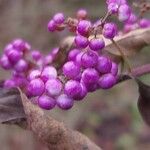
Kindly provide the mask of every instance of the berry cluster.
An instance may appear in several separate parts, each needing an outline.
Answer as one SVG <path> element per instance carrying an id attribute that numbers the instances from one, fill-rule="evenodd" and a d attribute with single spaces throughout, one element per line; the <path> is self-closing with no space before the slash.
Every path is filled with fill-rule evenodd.
<path id="1" fill-rule="evenodd" d="M 28 43 L 21 39 L 17 39 L 7 45 L 4 49 L 4 53 L 0 60 L 0 64 L 3 69 L 10 70 L 12 71 L 12 77 L 4 82 L 4 87 L 7 88 L 20 87 L 23 91 L 33 103 L 36 103 L 40 107 L 44 109 L 49 110 L 57 106 L 62 109 L 66 110 L 71 108 L 75 101 L 79 101 L 84 99 L 88 92 L 92 92 L 101 89 L 108 89 L 112 87 L 116 84 L 117 80 L 118 72 L 118 65 L 107 56 L 103 53 L 105 46 L 105 38 L 112 40 L 119 33 L 116 24 L 112 22 L 107 22 L 107 18 L 112 15 L 116 15 L 120 21 L 125 22 L 125 29 L 128 25 L 136 23 L 140 25 L 137 27 L 147 27 L 150 25 L 150 21 L 145 19 L 139 20 L 133 13 L 126 0 L 107 0 L 107 5 L 108 11 L 106 16 L 93 23 L 89 21 L 87 11 L 81 8 L 77 13 L 75 18 L 65 18 L 64 13 L 59 13 L 55 14 L 48 24 L 48 30 L 51 32 L 57 31 L 61 31 L 67 28 L 75 34 L 73 43 L 66 57 L 66 59 L 63 63 L 62 67 L 56 68 L 53 63 L 59 52 L 60 48 L 54 48 L 47 56 L 43 55 L 40 51 L 36 50 L 32 50 Z M 132 29 L 128 28 L 128 32 Z"/>

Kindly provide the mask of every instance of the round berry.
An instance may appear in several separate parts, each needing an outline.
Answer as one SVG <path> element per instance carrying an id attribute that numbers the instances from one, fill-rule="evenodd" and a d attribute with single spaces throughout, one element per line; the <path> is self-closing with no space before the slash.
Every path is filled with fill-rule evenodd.
<path id="1" fill-rule="evenodd" d="M 68 60 L 73 61 L 77 60 L 76 59 L 76 57 L 80 52 L 80 50 L 78 49 L 73 49 L 69 52 L 68 56 Z"/>
<path id="2" fill-rule="evenodd" d="M 101 76 L 98 82 L 100 87 L 103 89 L 108 89 L 114 86 L 116 82 L 116 77 L 109 73 L 110 74 L 105 74 Z"/>
<path id="3" fill-rule="evenodd" d="M 113 23 L 106 23 L 103 28 L 103 34 L 105 38 L 112 39 L 116 36 L 117 32 L 117 26 Z"/>
<path id="4" fill-rule="evenodd" d="M 134 14 L 132 12 L 128 20 L 127 21 L 128 24 L 131 24 L 136 23 L 137 19 L 137 16 Z"/>
<path id="5" fill-rule="evenodd" d="M 0 64 L 2 68 L 7 70 L 12 68 L 12 64 L 11 63 L 6 55 L 2 55 L 2 56 L 0 60 Z"/>
<path id="6" fill-rule="evenodd" d="M 118 12 L 119 5 L 115 3 L 112 3 L 108 4 L 108 11 L 113 14 L 114 14 Z"/>
<path id="7" fill-rule="evenodd" d="M 94 38 L 90 40 L 89 46 L 91 50 L 98 51 L 104 48 L 105 47 L 105 43 L 103 39 L 101 38 Z"/>
<path id="8" fill-rule="evenodd" d="M 19 51 L 24 51 L 25 47 L 25 42 L 21 39 L 15 39 L 12 43 L 12 44 L 15 50 L 16 49 Z"/>
<path id="9" fill-rule="evenodd" d="M 77 54 L 75 62 L 80 66 L 81 66 L 81 63 L 82 57 L 84 53 L 85 52 L 79 52 L 81 53 Z"/>
<path id="10" fill-rule="evenodd" d="M 77 11 L 77 18 L 80 19 L 86 19 L 87 15 L 87 11 L 85 9 L 81 9 Z"/>
<path id="11" fill-rule="evenodd" d="M 82 74 L 82 79 L 83 83 L 97 83 L 99 78 L 99 75 L 97 71 L 93 68 L 88 68 L 84 70 Z"/>
<path id="12" fill-rule="evenodd" d="M 82 88 L 79 82 L 74 80 L 69 80 L 65 85 L 64 90 L 65 94 L 70 97 L 74 99 L 78 98 L 79 95 L 80 97 L 80 91 L 81 93 Z"/>
<path id="13" fill-rule="evenodd" d="M 115 76 L 118 74 L 118 65 L 116 63 L 112 62 L 111 74 Z"/>
<path id="14" fill-rule="evenodd" d="M 15 81 L 11 79 L 8 79 L 4 81 L 4 88 L 10 89 L 11 88 L 15 88 L 16 86 L 16 85 Z"/>
<path id="15" fill-rule="evenodd" d="M 28 67 L 28 64 L 24 59 L 20 59 L 15 65 L 14 67 L 17 72 L 23 72 L 27 71 Z"/>
<path id="16" fill-rule="evenodd" d="M 83 36 L 79 35 L 78 34 L 75 38 L 75 45 L 76 43 L 77 47 L 82 48 L 86 48 L 88 46 L 89 42 L 87 38 Z"/>
<path id="17" fill-rule="evenodd" d="M 61 84 L 60 80 L 56 79 L 50 79 L 46 82 L 45 86 L 46 92 L 47 90 L 48 95 L 53 96 L 57 96 L 61 93 L 62 89 L 62 82 Z"/>
<path id="18" fill-rule="evenodd" d="M 52 78 L 56 78 L 57 76 L 57 70 L 52 66 L 48 66 L 44 68 L 41 75 L 42 80 L 45 82 L 49 79 Z"/>
<path id="19" fill-rule="evenodd" d="M 98 60 L 97 69 L 101 74 L 102 72 L 102 74 L 111 72 L 112 64 L 111 60 L 108 58 L 103 56 L 99 56 Z"/>
<path id="20" fill-rule="evenodd" d="M 65 94 L 60 95 L 57 99 L 57 106 L 62 109 L 67 110 L 71 108 L 72 108 L 74 102 L 72 98 L 69 97 Z"/>
<path id="21" fill-rule="evenodd" d="M 36 79 L 31 80 L 28 86 L 28 91 L 30 91 L 33 97 L 34 96 L 41 96 L 43 94 L 45 87 L 44 83 L 40 78 L 36 78 Z"/>
<path id="22" fill-rule="evenodd" d="M 141 28 L 145 28 L 150 26 L 150 20 L 144 18 L 140 20 L 139 24 Z"/>
<path id="23" fill-rule="evenodd" d="M 81 89 L 79 96 L 78 94 L 78 98 L 77 96 L 75 100 L 80 101 L 78 100 L 83 100 L 84 98 L 87 94 L 87 90 L 84 84 L 80 83 L 82 90 Z"/>
<path id="24" fill-rule="evenodd" d="M 41 74 L 41 71 L 39 70 L 32 70 L 29 74 L 28 79 L 31 80 L 36 79 L 34 78 L 39 78 Z"/>
<path id="25" fill-rule="evenodd" d="M 51 97 L 44 95 L 42 95 L 42 96 L 38 98 L 38 104 L 40 108 L 41 106 L 41 108 L 46 110 L 50 110 L 54 108 L 56 104 L 56 100 Z"/>
<path id="26" fill-rule="evenodd" d="M 71 79 L 73 79 L 77 77 L 80 72 L 80 67 L 73 62 L 74 61 L 68 61 L 70 62 L 66 62 L 63 67 L 63 74 L 67 77 Z"/>
<path id="27" fill-rule="evenodd" d="M 77 26 L 77 30 L 80 35 L 84 36 L 88 36 L 89 34 L 89 33 L 91 26 L 91 22 L 86 20 L 83 20 L 79 21 L 79 22 Z"/>
<path id="28" fill-rule="evenodd" d="M 56 14 L 55 14 L 53 18 L 54 22 L 58 24 L 62 24 L 64 22 L 65 18 L 63 13 L 58 13 Z"/>
<path id="29" fill-rule="evenodd" d="M 42 55 L 40 51 L 36 50 L 32 50 L 34 51 L 31 51 L 31 55 L 33 59 L 33 60 L 37 61 L 37 60 L 41 59 Z"/>
<path id="30" fill-rule="evenodd" d="M 55 31 L 57 26 L 54 20 L 50 20 L 47 26 L 48 30 L 48 31 L 53 32 Z"/>
<path id="31" fill-rule="evenodd" d="M 85 68 L 89 68 L 96 67 L 96 66 L 98 62 L 98 54 L 93 51 L 89 51 L 85 52 L 82 56 L 81 61 L 82 66 Z"/>

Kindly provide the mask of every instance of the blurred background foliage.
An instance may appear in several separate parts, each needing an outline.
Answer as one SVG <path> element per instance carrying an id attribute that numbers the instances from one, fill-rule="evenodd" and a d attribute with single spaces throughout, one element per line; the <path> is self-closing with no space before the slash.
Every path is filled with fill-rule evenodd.
<path id="1" fill-rule="evenodd" d="M 82 132 L 105 150 L 150 150 L 150 130 L 142 120 L 136 106 L 138 95 L 138 90 L 136 84 L 132 81 L 127 81 L 116 86 L 110 90 L 105 91 L 101 90 L 90 94 L 81 102 L 79 102 L 70 110 L 66 112 L 57 109 L 46 113 L 63 122 L 67 125 Z M 93 21 L 105 14 L 105 0 L 0 0 L 0 48 L 2 52 L 4 46 L 14 38 L 20 37 L 26 40 L 31 44 L 33 48 L 38 49 L 47 54 L 53 47 L 56 47 L 63 38 L 68 35 L 67 31 L 60 33 L 56 33 L 52 34 L 47 32 L 47 22 L 55 12 L 64 12 L 66 16 L 75 16 L 75 12 L 80 8 L 87 8 L 90 17 Z M 15 126 L 0 125 L 0 150 L 48 150 L 40 143 L 35 138 L 33 134 L 28 131 L 23 130 Z M 136 66 L 150 61 L 149 57 L 150 55 L 149 47 L 130 59 L 133 65 Z M 150 83 L 150 76 L 145 74 L 141 79 L 147 83 Z M 6 78 L 10 74 L 5 72 L 0 71 L 1 74 L 0 79 Z"/>

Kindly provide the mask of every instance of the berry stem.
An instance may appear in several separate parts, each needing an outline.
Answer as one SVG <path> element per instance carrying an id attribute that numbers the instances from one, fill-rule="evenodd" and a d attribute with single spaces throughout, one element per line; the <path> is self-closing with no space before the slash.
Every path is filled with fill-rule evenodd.
<path id="1" fill-rule="evenodd" d="M 132 71 L 132 69 L 128 59 L 124 54 L 121 48 L 118 44 L 119 43 L 116 43 L 114 39 L 111 39 L 112 43 L 113 43 L 120 53 L 122 57 L 122 58 L 127 66 L 128 68 L 129 73 L 133 72 Z"/>

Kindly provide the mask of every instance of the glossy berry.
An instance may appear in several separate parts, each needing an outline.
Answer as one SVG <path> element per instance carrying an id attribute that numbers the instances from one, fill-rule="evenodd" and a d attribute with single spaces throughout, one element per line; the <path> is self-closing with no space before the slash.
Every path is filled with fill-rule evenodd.
<path id="1" fill-rule="evenodd" d="M 29 73 L 28 78 L 30 80 L 32 80 L 36 78 L 39 78 L 41 74 L 41 71 L 36 69 L 34 70 L 33 70 Z"/>
<path id="2" fill-rule="evenodd" d="M 86 20 L 83 20 L 79 21 L 79 22 L 77 26 L 77 30 L 80 35 L 84 36 L 88 36 L 90 31 L 91 26 L 91 22 Z"/>
<path id="3" fill-rule="evenodd" d="M 32 52 L 31 50 L 31 55 L 34 61 L 35 60 L 36 61 L 42 58 L 42 56 L 41 52 L 37 50 L 33 50 Z"/>
<path id="4" fill-rule="evenodd" d="M 75 100 L 79 101 L 84 99 L 84 98 L 87 94 L 87 90 L 84 84 L 80 83 L 81 87 L 82 90 L 81 90 L 79 95 L 77 96 Z"/>
<path id="5" fill-rule="evenodd" d="M 132 12 L 128 20 L 127 21 L 128 24 L 132 24 L 136 22 L 137 20 L 137 16 L 134 14 Z"/>
<path id="6" fill-rule="evenodd" d="M 43 94 L 45 87 L 44 83 L 40 78 L 36 78 L 36 79 L 31 80 L 28 86 L 28 91 L 30 91 L 33 97 L 34 96 L 41 96 Z"/>
<path id="7" fill-rule="evenodd" d="M 103 39 L 101 38 L 94 38 L 90 40 L 89 46 L 91 50 L 98 51 L 104 48 L 105 47 L 105 43 Z"/>
<path id="8" fill-rule="evenodd" d="M 72 107 L 74 103 L 73 99 L 69 97 L 65 94 L 63 94 L 58 97 L 56 103 L 57 101 L 57 106 L 62 109 L 67 110 L 71 108 L 72 108 Z"/>
<path id="9" fill-rule="evenodd" d="M 111 71 L 112 63 L 110 59 L 106 57 L 102 56 L 99 56 L 98 60 L 97 69 L 100 73 L 104 74 L 105 73 L 109 73 Z"/>
<path id="10" fill-rule="evenodd" d="M 116 82 L 116 76 L 115 78 L 112 74 L 108 73 L 110 74 L 105 74 L 101 76 L 98 82 L 100 87 L 103 89 L 108 89 L 114 86 Z"/>
<path id="11" fill-rule="evenodd" d="M 75 43 L 77 47 L 82 48 L 86 48 L 88 46 L 89 42 L 87 38 L 83 36 L 79 35 L 78 34 L 75 38 Z"/>
<path id="12" fill-rule="evenodd" d="M 143 28 L 150 27 L 150 20 L 144 18 L 140 20 L 139 25 L 142 29 Z"/>
<path id="13" fill-rule="evenodd" d="M 16 50 L 16 49 L 12 49 L 8 51 L 7 56 L 10 61 L 10 62 L 15 63 L 19 61 L 22 57 L 22 53 Z"/>
<path id="14" fill-rule="evenodd" d="M 77 49 L 73 49 L 69 52 L 68 56 L 68 60 L 73 61 L 77 60 L 76 59 L 76 57 L 80 52 L 82 50 Z"/>
<path id="15" fill-rule="evenodd" d="M 82 89 L 82 88 L 79 82 L 74 80 L 69 80 L 65 85 L 64 90 L 65 94 L 69 97 L 73 98 L 74 99 L 78 98 L 78 96 L 79 96 Z"/>
<path id="16" fill-rule="evenodd" d="M 103 34 L 105 38 L 112 39 L 116 36 L 117 32 L 117 28 L 115 24 L 113 23 L 106 23 L 103 28 Z"/>
<path id="17" fill-rule="evenodd" d="M 42 95 L 42 96 L 38 98 L 38 103 L 39 107 L 41 107 L 43 109 L 50 110 L 54 108 L 56 104 L 56 100 L 51 97 L 44 95 Z"/>
<path id="18" fill-rule="evenodd" d="M 27 71 L 28 67 L 28 64 L 24 59 L 20 59 L 15 65 L 14 67 L 17 72 L 23 72 Z"/>
<path id="19" fill-rule="evenodd" d="M 81 62 L 83 55 L 85 52 L 79 52 L 81 53 L 77 54 L 75 62 L 77 63 L 75 64 L 79 64 L 77 65 L 81 66 Z"/>
<path id="20" fill-rule="evenodd" d="M 18 49 L 16 50 L 23 52 L 25 49 L 25 42 L 21 39 L 15 39 L 12 43 L 14 49 Z"/>
<path id="21" fill-rule="evenodd" d="M 98 79 L 99 79 L 99 75 L 97 71 L 93 68 L 88 68 L 84 70 L 82 74 L 82 79 L 83 83 L 97 83 Z"/>
<path id="22" fill-rule="evenodd" d="M 62 83 L 57 79 L 50 79 L 46 82 L 45 86 L 46 92 L 47 90 L 48 95 L 53 96 L 57 96 L 61 93 L 62 89 Z"/>
<path id="23" fill-rule="evenodd" d="M 0 64 L 2 68 L 7 70 L 12 68 L 12 64 L 11 63 L 6 55 L 2 55 L 2 57 L 0 59 Z"/>
<path id="24" fill-rule="evenodd" d="M 58 13 L 54 15 L 53 19 L 56 24 L 62 24 L 64 22 L 65 18 L 63 13 Z"/>
<path id="25" fill-rule="evenodd" d="M 81 61 L 82 66 L 85 68 L 91 68 L 96 66 L 98 62 L 98 54 L 93 51 L 89 51 L 85 52 L 82 56 Z"/>
<path id="26" fill-rule="evenodd" d="M 68 61 L 70 62 L 66 62 L 63 67 L 63 74 L 68 78 L 72 79 L 76 78 L 76 76 L 80 73 L 80 69 L 79 65 L 76 64 L 72 61 Z"/>
<path id="27" fill-rule="evenodd" d="M 49 79 L 52 78 L 56 78 L 57 76 L 57 70 L 52 66 L 48 66 L 44 68 L 41 75 L 42 80 L 45 82 Z"/>
<path id="28" fill-rule="evenodd" d="M 48 30 L 48 31 L 53 32 L 55 31 L 57 26 L 54 20 L 50 20 L 47 26 Z"/>

